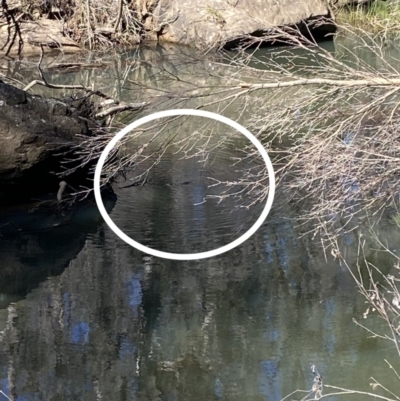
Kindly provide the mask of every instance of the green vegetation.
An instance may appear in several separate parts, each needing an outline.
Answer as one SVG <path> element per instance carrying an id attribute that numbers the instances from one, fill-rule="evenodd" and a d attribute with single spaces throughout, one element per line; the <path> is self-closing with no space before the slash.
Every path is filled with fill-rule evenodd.
<path id="1" fill-rule="evenodd" d="M 225 21 L 221 12 L 217 9 L 208 5 L 206 11 L 207 14 L 218 23 L 222 25 L 226 24 L 225 23 Z"/>
<path id="2" fill-rule="evenodd" d="M 394 223 L 400 228 L 400 213 L 396 213 L 392 218 Z"/>
<path id="3" fill-rule="evenodd" d="M 344 6 L 337 11 L 337 18 L 339 23 L 348 23 L 356 27 L 359 27 L 372 32 L 393 31 L 400 31 L 400 0 L 385 1 L 381 0 L 376 0 L 367 5 L 362 5 L 352 6 L 350 5 Z"/>

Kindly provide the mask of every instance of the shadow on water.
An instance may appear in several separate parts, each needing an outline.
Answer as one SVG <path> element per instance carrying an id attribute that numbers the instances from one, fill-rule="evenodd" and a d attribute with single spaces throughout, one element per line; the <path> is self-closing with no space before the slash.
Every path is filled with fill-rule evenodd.
<path id="1" fill-rule="evenodd" d="M 0 211 L 0 257 L 2 261 L 0 273 L 0 285 L 3 302 L 0 301 L 3 307 L 7 305 L 7 297 L 24 296 L 49 276 L 59 275 L 76 255 L 81 251 L 88 234 L 96 232 L 100 223 L 103 221 L 94 201 L 83 201 L 74 209 L 56 212 L 49 207 L 44 209 L 32 211 L 28 207 L 20 206 Z M 116 202 L 110 196 L 104 203 L 109 213 Z"/>

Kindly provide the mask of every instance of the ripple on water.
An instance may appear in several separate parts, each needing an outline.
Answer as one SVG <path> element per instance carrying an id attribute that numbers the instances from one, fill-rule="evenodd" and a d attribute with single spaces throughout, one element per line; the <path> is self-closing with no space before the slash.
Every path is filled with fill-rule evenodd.
<path id="1" fill-rule="evenodd" d="M 226 244 L 237 238 L 248 230 L 254 224 L 264 205 L 258 205 L 248 209 L 241 207 L 244 201 L 230 197 L 220 203 L 218 199 L 210 197 L 221 193 L 219 189 L 209 187 L 213 182 L 207 177 L 211 176 L 226 180 L 237 181 L 238 175 L 231 167 L 231 156 L 226 151 L 219 155 L 220 164 L 214 165 L 205 172 L 204 168 L 199 169 L 199 161 L 195 158 L 174 160 L 175 155 L 169 155 L 161 160 L 150 173 L 146 184 L 117 190 L 118 198 L 117 204 L 111 215 L 118 227 L 131 237 L 142 244 L 168 252 L 187 253 L 200 252 L 216 248 Z"/>

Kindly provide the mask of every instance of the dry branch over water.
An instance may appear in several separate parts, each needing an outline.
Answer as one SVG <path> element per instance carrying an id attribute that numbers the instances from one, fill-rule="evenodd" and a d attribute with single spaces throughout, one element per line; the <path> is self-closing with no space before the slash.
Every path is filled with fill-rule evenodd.
<path id="1" fill-rule="evenodd" d="M 238 86 L 243 90 L 248 89 L 247 105 L 252 111 L 250 129 L 276 154 L 275 161 L 278 170 L 279 186 L 293 201 L 308 202 L 308 212 L 303 215 L 305 221 L 314 220 L 318 227 L 320 219 L 334 223 L 340 217 L 350 218 L 367 212 L 375 213 L 397 200 L 399 192 L 400 164 L 400 145 L 398 131 L 400 122 L 399 105 L 399 74 L 396 61 L 386 58 L 383 45 L 366 33 L 358 39 L 360 48 L 367 49 L 382 63 L 379 71 L 358 57 L 356 48 L 339 50 L 334 54 L 303 37 L 282 30 L 277 33 L 302 52 L 301 58 L 283 49 L 281 53 L 255 61 L 248 56 L 248 51 L 235 58 L 233 63 L 243 74 L 249 76 L 256 68 L 268 71 L 250 82 Z"/>
<path id="2" fill-rule="evenodd" d="M 142 104 L 153 104 L 152 109 L 186 107 L 201 108 L 225 114 L 227 110 L 235 110 L 238 120 L 250 130 L 264 144 L 273 160 L 278 180 L 278 190 L 287 200 L 307 204 L 301 217 L 304 222 L 314 221 L 317 229 L 322 221 L 333 224 L 343 217 L 347 221 L 367 213 L 377 214 L 387 206 L 398 200 L 400 176 L 400 138 L 397 134 L 400 122 L 399 101 L 400 78 L 396 61 L 386 55 L 384 43 L 366 33 L 357 39 L 359 44 L 350 49 L 341 47 L 338 40 L 335 54 L 292 29 L 276 29 L 271 35 L 292 45 L 289 52 L 286 46 L 260 59 L 256 50 L 247 47 L 235 54 L 227 53 L 211 58 L 204 70 L 204 59 L 188 54 L 157 56 L 144 62 L 127 63 L 123 74 L 124 84 L 141 96 Z M 238 195 L 245 186 L 252 195 L 243 198 L 243 207 L 249 207 L 255 203 L 265 201 L 268 193 L 268 178 L 266 170 L 261 168 L 246 171 L 239 182 L 212 182 L 212 187 L 221 189 L 221 200 L 232 193 Z M 143 144 L 128 157 L 110 159 L 104 173 L 104 184 L 119 172 L 137 166 L 147 150 L 148 141 L 154 142 L 166 129 L 163 123 L 152 127 L 153 136 L 149 139 L 140 131 L 131 134 Z M 77 152 L 83 164 L 97 158 L 108 141 L 113 137 L 115 129 L 102 129 L 100 133 L 84 141 Z M 199 143 L 208 133 L 198 129 L 179 144 L 183 156 L 207 154 L 210 150 Z M 368 49 L 380 63 L 378 70 L 358 56 L 359 49 Z M 243 150 L 243 161 L 260 157 L 254 149 L 246 146 Z M 173 134 L 157 152 L 152 154 L 156 161 L 174 139 Z M 123 120 L 109 119 L 111 126 L 122 128 Z M 129 137 L 119 145 L 121 150 L 133 138 Z M 114 106 L 119 110 L 125 110 L 122 102 Z M 172 68 L 179 64 L 179 73 Z M 104 117 L 101 110 L 96 117 Z M 148 73 L 152 81 L 145 80 Z M 147 136 L 152 130 L 145 129 Z"/>
<path id="3" fill-rule="evenodd" d="M 78 83 L 71 85 L 55 85 L 43 79 L 43 72 L 39 69 L 41 79 L 35 82 L 52 88 L 79 90 L 102 97 L 94 118 L 107 119 L 108 128 L 103 126 L 92 138 L 85 138 L 76 153 L 81 166 L 96 160 L 107 142 L 113 137 L 115 130 L 123 127 L 126 120 L 114 117 L 121 111 L 136 110 L 145 105 L 150 105 L 151 109 L 190 107 L 225 113 L 235 111 L 238 120 L 250 130 L 264 144 L 273 160 L 278 180 L 278 190 L 287 200 L 307 204 L 302 215 L 304 222 L 315 221 L 318 228 L 321 220 L 334 224 L 338 219 L 379 212 L 398 199 L 400 174 L 399 166 L 400 142 L 397 134 L 400 121 L 398 95 L 400 87 L 400 79 L 397 62 L 386 55 L 384 42 L 365 33 L 357 38 L 358 45 L 351 48 L 342 48 L 338 39 L 334 53 L 301 34 L 298 30 L 286 28 L 269 31 L 269 40 L 278 40 L 293 46 L 280 48 L 260 58 L 257 50 L 264 38 L 247 38 L 246 47 L 236 53 L 208 54 L 207 59 L 189 52 L 155 54 L 147 59 L 128 59 L 120 63 L 117 83 L 140 101 L 131 104 L 120 97 Z M 221 189 L 221 200 L 232 194 L 240 194 L 245 187 L 251 195 L 243 198 L 243 208 L 258 202 L 264 202 L 268 194 L 268 178 L 266 170 L 261 168 L 246 171 L 239 182 L 212 182 L 212 187 Z M 104 173 L 104 184 L 116 174 L 137 165 L 149 148 L 147 144 L 164 135 L 166 128 L 162 124 L 153 126 L 152 139 L 146 138 L 151 130 L 131 134 L 143 144 L 127 158 L 121 153 L 119 158 L 109 160 Z M 179 146 L 184 157 L 190 157 L 194 154 L 206 156 L 211 151 L 200 143 L 209 134 L 198 128 L 186 141 L 181 138 Z M 369 51 L 379 63 L 379 68 L 373 67 L 359 56 L 360 49 Z M 242 151 L 244 161 L 259 157 L 254 149 L 245 147 Z M 156 161 L 174 139 L 173 134 L 152 156 Z M 132 137 L 128 138 L 119 145 L 122 150 Z M 351 36 L 351 29 L 343 25 L 342 30 Z"/>

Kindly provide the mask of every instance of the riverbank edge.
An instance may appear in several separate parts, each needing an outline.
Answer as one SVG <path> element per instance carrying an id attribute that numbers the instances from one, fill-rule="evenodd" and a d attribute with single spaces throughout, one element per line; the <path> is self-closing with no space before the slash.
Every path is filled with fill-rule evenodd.
<path id="1" fill-rule="evenodd" d="M 131 46 L 155 42 L 180 44 L 202 49 L 234 48 L 249 39 L 258 38 L 266 44 L 277 44 L 276 35 L 270 35 L 274 39 L 268 40 L 268 33 L 278 29 L 298 29 L 301 34 L 311 34 L 318 40 L 323 40 L 336 31 L 334 15 L 328 2 L 321 0 L 316 8 L 311 7 L 312 0 L 298 6 L 286 8 L 281 3 L 275 11 L 270 4 L 266 5 L 271 8 L 271 16 L 259 18 L 257 10 L 250 21 L 245 21 L 235 8 L 220 11 L 216 8 L 209 6 L 205 7 L 204 15 L 198 20 L 192 22 L 189 11 L 170 4 L 170 13 L 176 14 L 175 18 L 163 21 L 161 17 L 156 17 L 156 9 L 149 15 L 138 12 L 137 23 L 140 29 L 135 31 L 131 26 L 124 26 L 121 22 L 110 29 L 110 16 L 107 23 L 85 28 L 83 22 L 77 20 L 72 8 L 68 10 L 53 9 L 45 14 L 44 12 L 33 14 L 31 9 L 29 13 L 21 6 L 3 8 L 3 16 L 0 20 L 0 43 L 5 43 L 0 49 L 0 57 L 10 56 L 15 57 L 19 55 L 26 56 L 40 54 L 42 46 L 51 49 L 57 49 L 65 53 L 71 53 L 87 50 L 103 49 L 120 45 Z M 186 7 L 195 7 L 194 2 Z"/>

